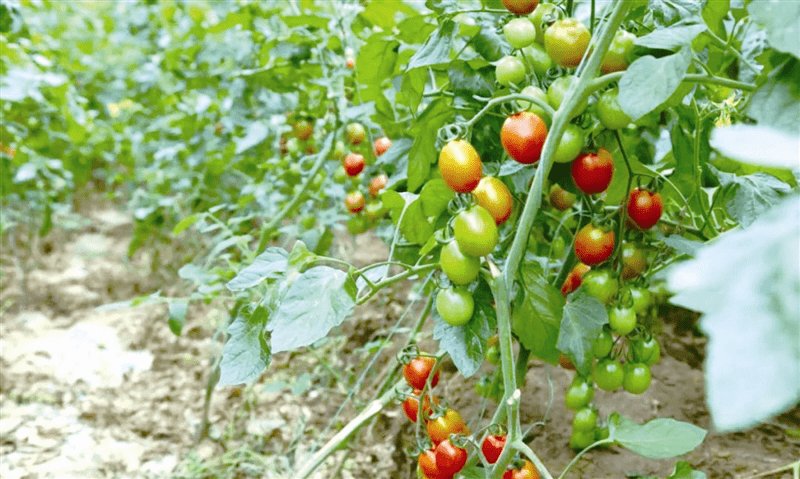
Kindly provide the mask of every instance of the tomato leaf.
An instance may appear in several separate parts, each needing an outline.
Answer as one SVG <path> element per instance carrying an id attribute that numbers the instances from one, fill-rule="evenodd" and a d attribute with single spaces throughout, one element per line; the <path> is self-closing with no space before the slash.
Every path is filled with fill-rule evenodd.
<path id="1" fill-rule="evenodd" d="M 768 41 L 771 47 L 779 51 L 791 54 L 796 58 L 800 58 L 800 28 L 797 21 L 800 16 L 800 2 L 753 2 L 747 5 L 747 9 L 754 21 L 765 26 Z"/>
<path id="2" fill-rule="evenodd" d="M 454 34 L 455 24 L 452 20 L 445 20 L 428 38 L 424 43 L 409 60 L 407 68 L 409 70 L 422 67 L 441 64 L 450 62 L 450 51 L 452 46 Z"/>
<path id="3" fill-rule="evenodd" d="M 176 336 L 180 336 L 185 323 L 188 307 L 188 301 L 182 300 L 169 301 L 168 312 L 168 324 L 171 330 Z"/>
<path id="4" fill-rule="evenodd" d="M 702 248 L 694 259 L 676 265 L 668 271 L 668 287 L 676 294 L 670 302 L 703 313 L 700 325 L 709 337 L 706 367 L 707 402 L 715 427 L 721 431 L 737 430 L 753 426 L 795 405 L 800 397 L 800 304 L 797 300 L 800 295 L 800 254 L 796 242 L 800 234 L 800 198 L 796 195 L 780 202 L 748 227 L 723 234 L 712 243 Z"/>
<path id="5" fill-rule="evenodd" d="M 377 33 L 368 38 L 363 47 L 359 50 L 356 65 L 356 71 L 359 82 L 366 84 L 375 85 L 379 84 L 393 73 L 397 62 L 398 52 L 400 45 L 399 41 L 383 39 L 383 34 Z"/>
<path id="6" fill-rule="evenodd" d="M 326 336 L 331 329 L 341 324 L 350 313 L 355 304 L 356 287 L 352 278 L 342 271 L 326 266 L 316 266 L 304 272 L 292 282 L 285 295 L 280 301 L 272 319 L 267 325 L 267 330 L 271 331 L 271 348 L 274 353 L 291 350 L 310 345 Z"/>
<path id="7" fill-rule="evenodd" d="M 595 338 L 604 325 L 608 323 L 608 316 L 605 306 L 597 299 L 579 290 L 564 308 L 558 335 L 557 348 L 572 359 L 578 371 L 582 374 L 590 373 L 593 356 L 592 347 Z"/>
<path id="8" fill-rule="evenodd" d="M 455 197 L 455 193 L 448 187 L 442 179 L 434 179 L 427 182 L 423 187 L 420 193 L 420 198 L 422 202 L 422 210 L 425 216 L 435 218 L 445 211 L 450 201 Z"/>
<path id="9" fill-rule="evenodd" d="M 749 116 L 757 121 L 759 125 L 770 126 L 784 131 L 795 136 L 800 128 L 800 94 L 797 89 L 797 79 L 800 75 L 800 61 L 794 59 L 770 72 L 767 82 L 752 95 L 746 111 Z M 796 147 L 794 151 L 796 157 Z"/>
<path id="10" fill-rule="evenodd" d="M 669 418 L 658 418 L 650 421 L 642 426 L 623 416 L 615 413 L 609 417 L 609 438 L 629 450 L 639 455 L 652 459 L 663 459 L 678 456 L 690 452 L 703 442 L 707 432 L 703 429 L 688 423 L 682 422 Z"/>
<path id="11" fill-rule="evenodd" d="M 638 46 L 656 49 L 674 51 L 679 48 L 686 47 L 690 47 L 693 40 L 701 33 L 707 29 L 707 25 L 693 21 L 697 19 L 690 19 L 689 21 L 681 22 L 665 28 L 656 29 L 652 32 L 636 39 L 634 43 Z"/>
<path id="12" fill-rule="evenodd" d="M 268 318 L 268 310 L 262 306 L 254 309 L 247 307 L 241 309 L 235 319 L 228 327 L 228 339 L 223 347 L 220 368 L 221 372 L 218 386 L 223 386 L 247 383 L 257 378 L 269 364 L 271 355 L 264 333 L 264 326 Z"/>
<path id="13" fill-rule="evenodd" d="M 634 121 L 653 110 L 667 100 L 678 87 L 686 74 L 692 58 L 691 49 L 683 47 L 674 54 L 659 58 L 648 55 L 639 58 L 630 65 L 620 80 L 618 101 L 624 112 Z"/>
<path id="14" fill-rule="evenodd" d="M 779 201 L 781 193 L 788 193 L 791 189 L 789 185 L 769 174 L 759 173 L 743 176 L 721 172 L 716 172 L 722 186 L 735 185 L 736 190 L 734 198 L 726 203 L 728 213 L 743 226 L 748 226 L 756 220 L 768 209 Z"/>
<path id="15" fill-rule="evenodd" d="M 712 131 L 710 141 L 711 146 L 727 157 L 752 164 L 772 167 L 795 168 L 799 164 L 797 146 L 800 141 L 800 135 L 787 132 L 766 126 L 741 124 L 723 128 L 717 128 Z M 764 148 L 765 143 L 770 148 Z"/>
<path id="16" fill-rule="evenodd" d="M 541 265 L 534 261 L 524 261 L 519 270 L 519 274 L 523 288 L 517 296 L 512 314 L 512 325 L 513 331 L 523 345 L 536 356 L 556 365 L 561 354 L 556 345 L 558 338 L 564 300 L 559 291 L 547 282 Z"/>
<path id="17" fill-rule="evenodd" d="M 239 291 L 254 287 L 266 279 L 279 279 L 287 269 L 288 265 L 288 255 L 286 251 L 281 248 L 275 247 L 270 247 L 261 254 L 257 256 L 253 263 L 243 269 L 230 281 L 227 284 L 228 289 L 232 291 Z"/>

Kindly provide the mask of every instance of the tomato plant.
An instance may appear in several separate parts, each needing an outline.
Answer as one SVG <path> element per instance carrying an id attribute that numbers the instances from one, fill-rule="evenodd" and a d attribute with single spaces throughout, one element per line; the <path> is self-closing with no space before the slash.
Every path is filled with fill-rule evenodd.
<path id="1" fill-rule="evenodd" d="M 628 216 L 633 223 L 640 229 L 647 229 L 651 228 L 657 224 L 663 212 L 663 202 L 660 193 L 656 192 L 652 192 L 645 189 L 637 188 L 631 191 L 628 202 L 627 209 Z"/>
<path id="2" fill-rule="evenodd" d="M 610 257 L 614 249 L 615 243 L 615 233 L 612 231 L 606 231 L 592 224 L 588 224 L 579 230 L 575 238 L 575 251 L 578 258 L 582 263 L 591 266 L 604 262 Z"/>
<path id="3" fill-rule="evenodd" d="M 488 255 L 494 250 L 499 241 L 499 235 L 495 221 L 489 212 L 484 208 L 478 205 L 474 205 L 469 209 L 463 211 L 456 216 L 453 227 L 455 239 L 457 242 L 461 251 L 465 254 L 476 258 Z"/>
<path id="4" fill-rule="evenodd" d="M 482 176 L 482 162 L 477 152 L 473 146 L 464 140 L 456 140 L 448 143 L 444 146 L 439 156 L 439 171 L 444 181 L 453 191 L 461 193 L 471 192 L 478 184 Z"/>
<path id="5" fill-rule="evenodd" d="M 506 221 L 511 215 L 513 208 L 513 198 L 509 189 L 500 179 L 492 176 L 485 176 L 480 181 L 478 185 L 472 192 L 474 198 L 476 203 L 488 211 L 498 225 Z"/>
<path id="6" fill-rule="evenodd" d="M 544 44 L 546 52 L 554 62 L 560 66 L 567 68 L 574 68 L 578 66 L 587 50 L 591 39 L 591 35 L 587 27 L 575 18 L 567 18 L 555 22 L 545 30 L 544 37 Z"/>
<path id="7" fill-rule="evenodd" d="M 448 288 L 440 290 L 436 297 L 436 305 L 437 311 L 444 321 L 453 326 L 462 326 L 469 322 L 474 310 L 474 301 L 471 293 L 463 288 Z"/>
<path id="8" fill-rule="evenodd" d="M 524 111 L 510 116 L 504 121 L 500 135 L 500 140 L 506 152 L 515 160 L 523 164 L 531 164 L 538 161 L 547 135 L 547 127 L 544 121 L 537 115 L 528 111 Z"/>
<path id="9" fill-rule="evenodd" d="M 613 161 L 610 153 L 604 149 L 600 149 L 595 153 L 586 153 L 579 156 L 571 163 L 571 172 L 572 178 L 576 186 L 586 194 L 595 194 L 604 192 L 608 187 L 611 182 L 614 171 Z"/>

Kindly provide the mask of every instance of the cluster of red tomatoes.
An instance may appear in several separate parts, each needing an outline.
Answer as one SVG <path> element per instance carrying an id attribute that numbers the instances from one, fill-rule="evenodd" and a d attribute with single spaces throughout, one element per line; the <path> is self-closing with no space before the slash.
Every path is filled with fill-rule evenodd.
<path id="1" fill-rule="evenodd" d="M 420 354 L 404 365 L 403 374 L 408 384 L 413 390 L 405 399 L 402 406 L 407 417 L 411 422 L 425 421 L 427 434 L 433 447 L 422 450 L 418 457 L 418 474 L 427 479 L 450 479 L 465 467 L 469 455 L 466 448 L 471 444 L 469 438 L 470 432 L 460 413 L 452 408 L 440 406 L 438 399 L 428 392 L 438 384 L 440 377 L 440 370 L 435 370 L 436 358 Z M 488 464 L 496 463 L 506 444 L 506 435 L 490 435 L 485 436 L 480 448 L 483 457 Z M 539 479 L 539 473 L 530 461 L 520 462 L 520 467 L 507 470 L 502 479 Z M 423 407 L 419 408 L 422 400 Z"/>

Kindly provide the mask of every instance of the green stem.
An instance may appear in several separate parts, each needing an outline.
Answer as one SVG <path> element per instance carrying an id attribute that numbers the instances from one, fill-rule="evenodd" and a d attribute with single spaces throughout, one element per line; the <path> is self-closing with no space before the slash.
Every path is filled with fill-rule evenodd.
<path id="1" fill-rule="evenodd" d="M 530 357 L 530 350 L 521 345 L 517 358 L 515 368 L 516 379 L 516 383 L 520 386 L 524 386 Z"/>
<path id="2" fill-rule="evenodd" d="M 491 109 L 498 104 L 507 102 L 513 100 L 523 100 L 532 102 L 541 108 L 552 118 L 555 112 L 549 104 L 537 98 L 526 95 L 515 93 L 492 99 L 487 102 L 485 106 L 468 121 L 464 125 L 469 129 L 487 113 Z"/>
<path id="3" fill-rule="evenodd" d="M 618 231 L 617 244 L 618 273 L 621 278 L 622 276 L 623 263 L 622 258 L 622 247 L 623 235 L 627 213 L 627 200 L 630 194 L 631 190 L 633 176 L 633 172 L 619 134 L 618 130 L 613 130 L 617 142 L 624 160 L 628 173 L 625 198 L 620 208 Z"/>
<path id="4" fill-rule="evenodd" d="M 411 276 L 417 275 L 431 271 L 439 267 L 438 263 L 431 263 L 412 268 L 396 275 L 385 279 L 372 285 L 369 293 L 357 300 L 356 304 L 360 305 L 364 303 L 374 296 L 379 290 L 389 285 L 405 279 Z"/>
<path id="5" fill-rule="evenodd" d="M 609 439 L 603 439 L 603 440 L 596 442 L 588 447 L 579 452 L 570 462 L 566 467 L 558 479 L 563 479 L 569 471 L 585 453 L 594 448 L 606 444 L 613 444 L 613 441 Z"/>
<path id="6" fill-rule="evenodd" d="M 715 84 L 745 91 L 755 91 L 756 85 L 720 77 L 716 76 L 711 76 L 704 74 L 686 74 L 681 82 L 708 84 Z M 607 85 L 620 80 L 625 72 L 623 71 L 610 73 L 597 78 L 592 81 L 588 90 L 588 94 L 598 91 L 606 87 Z"/>
<path id="7" fill-rule="evenodd" d="M 728 42 L 725 42 L 709 29 L 704 32 L 704 33 L 711 37 L 714 42 L 720 47 L 724 50 L 732 52 L 736 56 L 739 61 L 753 71 L 754 73 L 759 74 L 761 70 L 755 65 L 747 59 L 743 57 L 741 53 Z"/>

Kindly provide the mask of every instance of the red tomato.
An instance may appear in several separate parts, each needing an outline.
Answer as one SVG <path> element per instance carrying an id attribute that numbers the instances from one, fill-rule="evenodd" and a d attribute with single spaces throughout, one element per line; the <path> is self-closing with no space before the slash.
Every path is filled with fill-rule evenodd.
<path id="1" fill-rule="evenodd" d="M 575 249 L 578 259 L 585 264 L 590 266 L 601 263 L 609 258 L 613 251 L 615 243 L 615 235 L 613 231 L 606 232 L 599 228 L 591 224 L 586 224 L 577 234 L 575 238 Z"/>
<path id="2" fill-rule="evenodd" d="M 566 356 L 562 354 L 559 358 L 559 366 L 560 366 L 565 369 L 570 370 L 574 370 L 576 369 L 574 363 Z"/>
<path id="3" fill-rule="evenodd" d="M 375 198 L 381 190 L 385 187 L 388 181 L 388 175 L 382 174 L 375 177 L 370 181 L 369 188 L 370 195 Z"/>
<path id="4" fill-rule="evenodd" d="M 526 15 L 532 13 L 536 8 L 539 3 L 539 0 L 502 0 L 503 5 L 511 12 L 518 15 Z"/>
<path id="5" fill-rule="evenodd" d="M 405 413 L 411 422 L 417 422 L 419 414 L 419 398 L 422 393 L 421 389 L 415 389 L 412 393 L 412 395 L 407 396 L 402 406 Z M 425 413 L 429 416 L 433 414 L 433 411 L 430 404 L 430 400 L 427 394 L 424 399 L 425 409 Z M 435 404 L 439 404 L 438 399 L 434 396 L 433 401 Z"/>
<path id="6" fill-rule="evenodd" d="M 347 68 L 352 69 L 354 68 L 355 64 L 355 59 L 352 57 L 347 57 L 346 62 L 346 64 Z"/>
<path id="7" fill-rule="evenodd" d="M 352 213 L 358 213 L 364 208 L 365 204 L 365 199 L 363 194 L 359 191 L 355 191 L 348 194 L 345 198 L 345 204 L 348 210 Z"/>
<path id="8" fill-rule="evenodd" d="M 500 179 L 491 176 L 487 176 L 482 178 L 477 186 L 472 193 L 476 203 L 486 209 L 494 219 L 498 225 L 507 220 L 512 213 L 513 205 L 513 198 L 507 186 Z"/>
<path id="9" fill-rule="evenodd" d="M 365 164 L 364 158 L 362 155 L 355 153 L 350 153 L 346 155 L 343 161 L 343 165 L 348 176 L 354 177 L 363 171 Z"/>
<path id="10" fill-rule="evenodd" d="M 452 476 L 461 471 L 466 463 L 468 454 L 466 450 L 458 447 L 452 444 L 449 439 L 445 439 L 436 446 L 436 463 L 440 473 L 446 476 Z"/>
<path id="11" fill-rule="evenodd" d="M 637 188 L 631 191 L 627 207 L 628 216 L 637 227 L 641 229 L 648 229 L 657 224 L 663 212 L 663 202 L 660 193 L 656 192 L 655 193 L 639 188 Z"/>
<path id="12" fill-rule="evenodd" d="M 439 471 L 436 461 L 436 457 L 435 448 L 432 448 L 421 453 L 418 458 L 418 464 L 419 468 L 428 479 L 444 479 L 446 476 Z"/>
<path id="13" fill-rule="evenodd" d="M 532 164 L 538 161 L 547 135 L 547 127 L 544 121 L 537 115 L 527 110 L 507 117 L 503 124 L 500 135 L 501 143 L 508 154 L 515 160 L 524 164 Z"/>
<path id="14" fill-rule="evenodd" d="M 551 187 L 549 197 L 551 205 L 557 209 L 563 211 L 572 207 L 576 200 L 576 195 L 563 189 L 559 185 L 555 184 Z"/>
<path id="15" fill-rule="evenodd" d="M 485 438 L 481 446 L 481 450 L 488 463 L 492 464 L 496 463 L 506 443 L 507 439 L 506 435 L 490 435 Z"/>
<path id="16" fill-rule="evenodd" d="M 582 278 L 587 272 L 591 270 L 591 267 L 579 262 L 573 268 L 568 275 L 561 289 L 562 295 L 565 296 L 574 291 L 582 284 Z"/>
<path id="17" fill-rule="evenodd" d="M 586 153 L 581 155 L 572 162 L 571 169 L 572 177 L 577 187 L 586 194 L 593 194 L 600 193 L 606 190 L 612 179 L 614 170 L 612 156 L 607 150 L 601 148 L 595 153 Z"/>
<path id="18" fill-rule="evenodd" d="M 382 137 L 375 140 L 373 145 L 373 149 L 376 157 L 380 156 L 391 147 L 392 143 L 390 139 L 386 137 Z"/>
<path id="19" fill-rule="evenodd" d="M 443 148 L 439 156 L 439 170 L 444 181 L 453 191 L 460 193 L 466 193 L 470 192 L 476 188 L 483 174 L 482 169 L 482 162 L 477 152 L 472 145 L 463 140 L 455 140 L 447 143 Z"/>
<path id="20" fill-rule="evenodd" d="M 409 385 L 415 389 L 423 389 L 432 370 L 436 362 L 435 358 L 427 356 L 418 356 L 405 365 L 403 370 L 403 374 Z M 435 387 L 438 383 L 440 375 L 438 369 L 431 380 L 431 387 Z"/>

